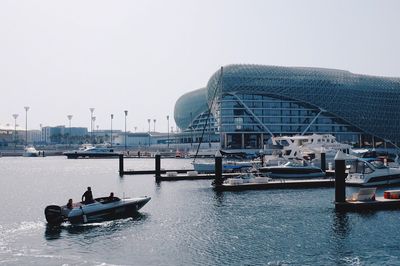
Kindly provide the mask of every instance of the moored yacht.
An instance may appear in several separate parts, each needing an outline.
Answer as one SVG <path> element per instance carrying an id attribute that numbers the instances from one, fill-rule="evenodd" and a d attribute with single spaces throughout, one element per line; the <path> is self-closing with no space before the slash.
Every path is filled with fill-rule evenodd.
<path id="1" fill-rule="evenodd" d="M 346 184 L 350 186 L 382 186 L 396 184 L 400 184 L 400 168 L 396 168 L 388 167 L 379 159 L 375 158 L 363 159 L 365 158 L 358 158 L 353 160 L 347 161 L 348 169 L 348 174 L 346 180 Z"/>
<path id="2" fill-rule="evenodd" d="M 38 157 L 39 155 L 39 151 L 38 151 L 33 147 L 35 146 L 26 146 L 24 149 L 23 156 L 26 157 Z"/>
<path id="3" fill-rule="evenodd" d="M 64 152 L 63 155 L 66 155 L 68 159 L 89 158 L 103 158 L 118 157 L 120 153 L 115 152 L 112 148 L 104 147 L 98 147 L 88 146 L 83 149 L 76 150 L 72 151 Z"/>
<path id="4" fill-rule="evenodd" d="M 293 179 L 291 178 L 299 179 L 318 178 L 325 177 L 325 173 L 321 168 L 311 165 L 309 165 L 303 161 L 304 162 L 297 162 L 292 160 L 282 165 L 276 166 L 261 167 L 257 170 L 261 173 L 271 178 L 276 178 Z"/>

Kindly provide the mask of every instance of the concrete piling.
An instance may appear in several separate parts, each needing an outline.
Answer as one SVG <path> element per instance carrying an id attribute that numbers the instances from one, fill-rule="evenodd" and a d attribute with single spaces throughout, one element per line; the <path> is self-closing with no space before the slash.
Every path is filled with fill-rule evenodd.
<path id="1" fill-rule="evenodd" d="M 155 176 L 156 182 L 159 182 L 161 177 L 161 155 L 157 153 L 155 156 Z"/>
<path id="2" fill-rule="evenodd" d="M 336 154 L 335 159 L 335 202 L 338 203 L 344 203 L 346 200 L 346 193 L 345 191 L 346 187 L 345 182 L 346 174 L 345 172 L 346 168 L 344 154 L 340 151 Z"/>
<path id="3" fill-rule="evenodd" d="M 322 171 L 326 173 L 326 155 L 325 153 L 321 153 L 321 167 Z"/>
<path id="4" fill-rule="evenodd" d="M 221 151 L 217 151 L 217 152 L 215 155 L 215 179 L 214 183 L 216 187 L 217 186 L 222 185 L 223 181 L 223 177 L 222 172 L 223 172 L 222 165 L 222 156 L 220 152 Z"/>
<path id="5" fill-rule="evenodd" d="M 119 174 L 121 178 L 124 174 L 124 159 L 123 154 L 119 154 Z"/>

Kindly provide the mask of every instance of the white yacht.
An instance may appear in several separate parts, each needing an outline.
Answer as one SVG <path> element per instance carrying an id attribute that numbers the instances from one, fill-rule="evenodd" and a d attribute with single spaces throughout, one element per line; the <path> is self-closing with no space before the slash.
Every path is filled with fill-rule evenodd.
<path id="1" fill-rule="evenodd" d="M 325 154 L 327 163 L 331 163 L 333 164 L 335 156 L 338 150 L 348 153 L 352 146 L 344 143 L 337 142 L 335 136 L 328 134 L 314 134 L 310 135 L 302 135 L 288 136 L 272 137 L 272 141 L 274 145 L 278 145 L 282 146 L 282 157 L 286 159 L 303 159 L 312 160 L 315 165 L 320 165 L 320 159 L 316 155 L 320 155 L 323 151 Z"/>
<path id="2" fill-rule="evenodd" d="M 35 146 L 26 146 L 24 149 L 23 156 L 26 157 L 38 157 L 39 155 L 39 151 L 38 151 L 33 147 Z"/>
<path id="3" fill-rule="evenodd" d="M 348 174 L 346 180 L 346 184 L 350 186 L 380 186 L 396 184 L 400 184 L 400 168 L 396 168 L 388 167 L 380 160 L 375 158 L 363 159 L 365 158 L 358 158 L 353 160 L 347 161 Z"/>
<path id="4" fill-rule="evenodd" d="M 99 147 L 94 147 L 90 145 L 82 149 L 72 151 L 64 152 L 63 155 L 66 155 L 68 159 L 89 158 L 103 158 L 118 157 L 119 153 L 115 152 L 112 148 L 97 146 Z"/>

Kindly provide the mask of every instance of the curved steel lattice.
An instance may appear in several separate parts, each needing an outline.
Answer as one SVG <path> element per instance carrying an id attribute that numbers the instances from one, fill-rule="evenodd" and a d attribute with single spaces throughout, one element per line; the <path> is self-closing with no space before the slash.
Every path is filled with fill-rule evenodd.
<path id="1" fill-rule="evenodd" d="M 355 74 L 346 71 L 329 69 L 294 67 L 287 67 L 252 65 L 229 65 L 224 68 L 222 87 L 217 87 L 220 69 L 211 77 L 207 85 L 207 97 L 209 102 L 216 89 L 220 90 L 216 95 L 224 95 L 233 93 L 267 95 L 272 97 L 289 99 L 322 109 L 333 116 L 338 118 L 368 134 L 395 142 L 400 142 L 400 105 L 397 101 L 400 97 L 400 78 L 379 77 Z"/>

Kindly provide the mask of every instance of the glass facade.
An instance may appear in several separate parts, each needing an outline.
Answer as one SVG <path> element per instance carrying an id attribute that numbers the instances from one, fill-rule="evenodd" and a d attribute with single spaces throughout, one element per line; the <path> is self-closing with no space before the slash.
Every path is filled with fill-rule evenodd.
<path id="1" fill-rule="evenodd" d="M 175 107 L 175 118 L 178 126 L 186 131 L 190 128 L 201 128 L 201 119 L 195 121 L 201 114 L 205 114 L 210 106 L 215 120 L 214 128 L 219 136 L 222 148 L 250 148 L 255 149 L 262 148 L 271 135 L 286 135 L 322 133 L 335 135 L 339 141 L 364 146 L 379 144 L 384 141 L 393 144 L 400 144 L 400 105 L 397 101 L 400 97 L 400 78 L 395 78 L 360 75 L 341 70 L 314 68 L 268 66 L 256 65 L 229 65 L 217 71 L 210 79 L 206 88 L 187 93 L 179 99 Z"/>

